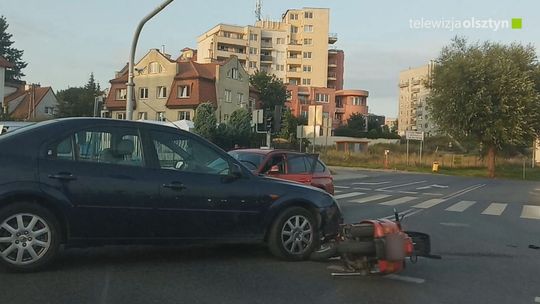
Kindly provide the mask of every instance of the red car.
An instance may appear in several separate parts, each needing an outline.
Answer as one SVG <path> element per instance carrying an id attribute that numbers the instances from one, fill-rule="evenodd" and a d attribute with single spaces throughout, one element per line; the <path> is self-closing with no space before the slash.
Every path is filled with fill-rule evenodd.
<path id="1" fill-rule="evenodd" d="M 263 174 L 273 177 L 297 182 L 316 187 L 324 190 L 333 195 L 334 191 L 333 179 L 330 171 L 322 161 L 318 159 L 318 155 L 302 153 L 284 150 L 258 149 L 240 149 L 230 151 L 229 154 L 241 162 L 248 168 L 256 173 Z"/>

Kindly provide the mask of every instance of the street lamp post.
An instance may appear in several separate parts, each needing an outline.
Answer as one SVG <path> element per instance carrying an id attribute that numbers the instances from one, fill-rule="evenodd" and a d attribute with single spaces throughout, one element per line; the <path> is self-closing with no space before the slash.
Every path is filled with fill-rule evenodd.
<path id="1" fill-rule="evenodd" d="M 166 0 L 151 12 L 142 19 L 139 23 L 134 34 L 131 46 L 129 61 L 128 72 L 127 92 L 126 113 L 126 120 L 133 120 L 134 92 L 134 84 L 133 80 L 134 74 L 134 63 L 136 48 L 139 36 L 144 24 L 156 15 L 174 0 Z"/>

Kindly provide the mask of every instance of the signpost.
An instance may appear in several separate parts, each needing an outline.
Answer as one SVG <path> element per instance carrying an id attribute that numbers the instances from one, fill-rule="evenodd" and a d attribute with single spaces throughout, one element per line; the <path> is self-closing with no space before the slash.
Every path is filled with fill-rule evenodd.
<path id="1" fill-rule="evenodd" d="M 409 164 L 409 141 L 412 140 L 420 141 L 419 156 L 419 161 L 421 164 L 422 157 L 422 153 L 424 137 L 424 132 L 422 131 L 406 131 L 407 149 L 406 147 L 407 152 L 406 159 L 407 167 Z"/>
<path id="2" fill-rule="evenodd" d="M 312 152 L 315 153 L 315 142 L 317 133 L 316 130 L 317 130 L 316 126 L 319 126 L 323 124 L 323 106 L 321 105 L 310 105 L 308 109 L 308 125 L 313 127 L 313 139 Z"/>

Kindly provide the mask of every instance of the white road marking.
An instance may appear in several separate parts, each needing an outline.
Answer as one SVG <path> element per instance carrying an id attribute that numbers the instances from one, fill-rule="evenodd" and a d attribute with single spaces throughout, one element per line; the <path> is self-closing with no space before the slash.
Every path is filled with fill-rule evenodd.
<path id="1" fill-rule="evenodd" d="M 445 209 L 448 211 L 458 212 L 462 212 L 464 211 L 476 203 L 475 201 L 461 201 Z"/>
<path id="2" fill-rule="evenodd" d="M 340 190 L 335 190 L 334 193 L 341 193 L 344 191 Z"/>
<path id="3" fill-rule="evenodd" d="M 450 199 L 458 197 L 466 193 L 476 190 L 485 186 L 487 184 L 478 184 L 460 190 L 450 194 L 443 198 L 448 199 Z"/>
<path id="4" fill-rule="evenodd" d="M 445 201 L 445 199 L 430 199 L 414 206 L 412 207 L 426 209 L 432 207 Z"/>
<path id="5" fill-rule="evenodd" d="M 402 281 L 406 282 L 413 283 L 421 284 L 425 282 L 425 279 L 412 277 L 394 274 L 388 274 L 390 275 L 385 275 L 384 278 L 388 278 L 389 279 Z"/>
<path id="6" fill-rule="evenodd" d="M 534 303 L 540 303 L 540 297 L 535 297 L 534 301 L 536 302 Z"/>
<path id="7" fill-rule="evenodd" d="M 454 227 L 470 227 L 470 224 L 462 223 L 443 222 L 441 222 L 440 225 Z"/>
<path id="8" fill-rule="evenodd" d="M 354 190 L 355 190 L 370 191 L 374 189 L 369 188 L 355 187 Z"/>
<path id="9" fill-rule="evenodd" d="M 417 214 L 423 211 L 423 209 L 417 209 L 417 210 L 406 214 L 403 218 L 406 218 Z"/>
<path id="10" fill-rule="evenodd" d="M 383 184 L 390 183 L 390 181 L 385 181 L 381 182 L 361 182 L 353 183 L 353 185 L 379 185 Z"/>
<path id="11" fill-rule="evenodd" d="M 416 199 L 416 197 L 406 196 L 398 198 L 396 198 L 396 199 L 381 203 L 380 204 L 382 205 L 393 206 L 411 201 L 415 199 Z"/>
<path id="12" fill-rule="evenodd" d="M 339 199 L 352 197 L 359 196 L 364 194 L 366 193 L 358 192 L 353 192 L 349 193 L 346 193 L 334 196 L 335 199 Z"/>
<path id="13" fill-rule="evenodd" d="M 444 185 L 433 184 L 431 185 L 415 188 L 418 190 L 423 190 L 432 188 L 436 188 L 443 189 L 448 188 L 448 186 Z"/>
<path id="14" fill-rule="evenodd" d="M 501 203 L 492 203 L 481 213 L 485 215 L 490 215 L 499 216 L 503 213 L 507 206 L 507 204 Z"/>
<path id="15" fill-rule="evenodd" d="M 341 189 L 348 189 L 352 187 L 348 186 L 341 186 L 335 185 L 334 188 Z"/>
<path id="16" fill-rule="evenodd" d="M 399 212 L 399 215 L 400 217 L 407 214 L 412 211 L 416 209 L 409 209 L 404 211 Z M 392 215 L 381 218 L 379 219 L 384 219 L 393 220 L 395 219 L 395 215 L 393 213 Z"/>
<path id="17" fill-rule="evenodd" d="M 410 185 L 422 183 L 427 182 L 425 181 L 416 181 L 418 182 L 414 182 L 402 184 L 391 186 L 380 188 L 375 190 L 380 191 L 384 191 L 388 189 L 401 187 Z"/>
<path id="18" fill-rule="evenodd" d="M 378 194 L 376 195 L 375 195 L 358 199 L 354 200 L 349 201 L 351 202 L 358 203 L 364 203 L 373 201 L 386 198 L 392 196 L 390 195 L 382 194 Z"/>
<path id="19" fill-rule="evenodd" d="M 524 205 L 522 211 L 520 218 L 533 219 L 540 219 L 540 206 L 538 206 Z"/>

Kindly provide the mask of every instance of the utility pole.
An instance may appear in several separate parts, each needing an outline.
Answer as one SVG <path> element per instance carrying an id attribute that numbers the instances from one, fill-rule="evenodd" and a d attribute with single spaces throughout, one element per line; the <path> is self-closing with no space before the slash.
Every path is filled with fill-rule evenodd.
<path id="1" fill-rule="evenodd" d="M 168 5 L 175 0 L 165 0 L 165 1 L 142 19 L 139 23 L 134 34 L 130 51 L 128 75 L 127 90 L 126 113 L 126 120 L 132 120 L 133 118 L 134 94 L 133 90 L 135 85 L 133 81 L 134 75 L 134 64 L 136 48 L 139 36 L 142 29 L 146 22 L 156 15 Z"/>

